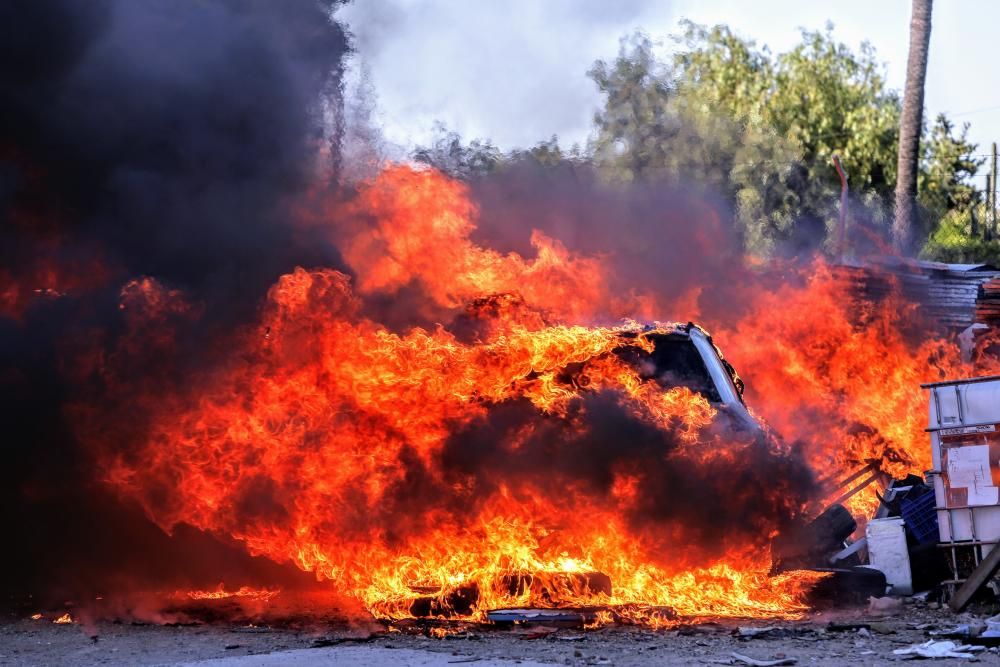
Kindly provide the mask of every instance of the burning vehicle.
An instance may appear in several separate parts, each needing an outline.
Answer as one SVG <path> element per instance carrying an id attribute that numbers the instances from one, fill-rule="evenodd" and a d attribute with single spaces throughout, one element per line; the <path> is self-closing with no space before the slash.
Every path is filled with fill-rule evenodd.
<path id="1" fill-rule="evenodd" d="M 4 220 L 11 224 L 0 274 L 0 386 L 8 400 L 3 428 L 10 446 L 0 503 L 10 528 L 6 588 L 31 597 L 92 603 L 36 614 L 62 619 L 141 617 L 164 622 L 156 603 L 102 617 L 113 600 L 152 590 L 187 604 L 282 605 L 286 579 L 332 594 L 338 612 L 354 621 L 510 622 L 522 610 L 548 610 L 599 627 L 613 622 L 659 628 L 687 619 L 801 619 L 832 555 L 843 554 L 862 517 L 875 516 L 886 480 L 931 468 L 921 382 L 969 375 L 957 347 L 923 327 L 918 310 L 892 282 L 857 299 L 823 257 L 767 261 L 746 255 L 730 209 L 705 192 L 637 181 L 610 185 L 593 165 L 568 164 L 544 173 L 516 167 L 466 181 L 422 164 L 372 161 L 352 170 L 339 153 L 342 69 L 349 38 L 321 3 L 163 3 L 162 13 L 131 2 L 52 3 L 53 12 L 25 12 L 24 67 L 7 71 Z M 676 312 L 704 324 L 727 351 L 725 358 L 700 325 L 647 323 Z M 774 546 L 801 525 L 807 549 L 774 555 Z M 845 479 L 860 488 L 825 515 L 832 487 Z M 814 531 L 817 516 L 833 518 L 828 530 Z M 316 618 L 315 607 L 303 603 L 296 612 Z"/>
<path id="2" fill-rule="evenodd" d="M 161 400 L 150 444 L 117 459 L 110 480 L 138 501 L 166 531 L 181 522 L 236 536 L 258 553 L 288 560 L 362 599 L 367 609 L 378 618 L 438 617 L 486 620 L 490 610 L 530 607 L 586 609 L 591 622 L 599 612 L 655 625 L 704 603 L 704 591 L 682 578 L 673 583 L 662 567 L 688 569 L 727 551 L 731 542 L 766 550 L 767 533 L 795 513 L 811 474 L 803 461 L 769 437 L 743 404 L 742 381 L 700 326 L 669 324 L 527 329 L 514 319 L 494 318 L 491 342 L 460 344 L 451 333 L 413 331 L 401 339 L 358 319 L 329 317 L 351 303 L 347 278 L 334 272 L 297 270 L 271 290 L 262 350 L 201 383 L 213 397 L 210 417 L 205 404 Z M 812 572 L 768 577 L 765 551 L 758 551 L 752 577 L 730 571 L 728 562 L 707 566 L 718 610 L 786 613 L 799 588 L 808 586 Z M 250 397 L 267 411 L 284 404 L 291 412 L 268 419 L 292 419 L 285 427 L 264 426 L 230 382 L 253 388 Z M 776 470 L 801 484 L 779 494 L 759 494 L 765 478 Z M 719 531 L 719 521 L 733 501 L 742 503 L 741 514 Z M 663 565 L 645 555 L 651 548 L 664 552 Z M 743 482 L 735 494 L 729 486 L 735 475 Z M 567 493 L 550 494 L 552 483 L 560 483 Z M 156 492 L 166 483 L 176 490 L 167 496 Z M 322 447 L 302 447 L 309 439 L 321 439 Z M 356 355 L 366 360 L 360 368 L 347 361 Z M 324 382 L 312 384 L 320 368 Z"/>
<path id="3" fill-rule="evenodd" d="M 616 132 L 636 120 L 640 133 L 570 151 L 556 140 L 500 156 L 487 138 L 466 148 L 456 139 L 409 155 L 384 144 L 366 55 L 352 56 L 352 38 L 378 43 L 406 14 L 356 3 L 379 30 L 353 36 L 337 17 L 341 1 L 219 2 L 20 0 L 0 9 L 15 28 L 0 75 L 0 221 L 0 386 L 4 448 L 0 500 L 5 536 L 0 662 L 22 664 L 174 664 L 292 648 L 361 649 L 354 660 L 332 655 L 332 663 L 378 664 L 404 643 L 438 644 L 445 662 L 495 661 L 497 644 L 526 664 L 697 663 L 724 646 L 747 664 L 806 664 L 820 645 L 830 665 L 857 659 L 877 626 L 820 621 L 818 595 L 849 591 L 854 605 L 889 594 L 911 598 L 890 642 L 921 640 L 937 587 L 953 589 L 956 610 L 974 602 L 1000 571 L 1000 380 L 952 382 L 947 379 L 1000 373 L 997 356 L 978 349 L 1000 312 L 1000 273 L 985 265 L 881 264 L 863 257 L 882 220 L 853 214 L 856 236 L 841 227 L 836 252 L 822 242 L 829 203 L 818 180 L 828 145 L 796 155 L 799 138 L 819 135 L 726 121 L 685 126 L 699 108 L 661 78 L 680 68 L 645 69 L 664 105 L 642 92 L 640 109 L 599 83 L 614 113 L 594 123 Z M 772 662 L 745 657 L 745 642 L 795 639 Z M 643 70 L 600 65 L 591 74 L 621 76 L 630 97 Z M 966 356 L 942 325 L 970 327 Z M 704 179 L 671 172 L 717 159 Z M 892 112 L 864 118 L 883 140 Z M 774 65 L 732 70 L 784 75 L 784 55 Z M 869 67 L 836 69 L 877 82 Z M 650 652 L 686 645 L 681 658 Z M 933 126 L 942 151 L 955 144 Z M 410 663 L 443 664 L 398 651 Z M 927 309 L 931 294 L 951 301 Z"/>
<path id="4" fill-rule="evenodd" d="M 255 556 L 303 571 L 377 619 L 434 618 L 487 621 L 491 611 L 517 609 L 583 609 L 592 623 L 627 622 L 659 627 L 683 618 L 797 618 L 810 609 L 808 593 L 827 578 L 828 553 L 842 551 L 855 516 L 872 516 L 879 504 L 876 482 L 928 467 L 919 379 L 956 374 L 964 362 L 940 342 L 904 336 L 911 310 L 896 307 L 892 294 L 856 319 L 843 285 L 822 262 L 774 284 L 766 274 L 746 273 L 743 282 L 714 288 L 745 303 L 705 317 L 728 351 L 724 358 L 704 328 L 691 324 L 584 326 L 572 322 L 622 321 L 621 315 L 684 311 L 689 296 L 613 290 L 614 260 L 571 251 L 541 231 L 529 235 L 535 255 L 503 254 L 472 241 L 477 213 L 467 186 L 433 170 L 393 164 L 359 186 L 342 218 L 300 221 L 301 228 L 336 240 L 352 270 L 295 267 L 279 275 L 240 323 L 223 327 L 203 296 L 152 276 L 124 280 L 115 300 L 116 336 L 84 337 L 68 369 L 82 377 L 64 412 L 100 486 L 170 536 L 183 527 Z M 864 487 L 843 502 L 842 517 L 820 555 L 795 567 L 774 568 L 772 541 L 822 514 L 833 482 L 848 479 Z M 275 581 L 227 581 L 231 587 L 276 590 Z M 87 298 L 71 291 L 37 308 Z M 749 375 L 746 387 L 728 359 Z"/>
<path id="5" fill-rule="evenodd" d="M 593 358 L 568 364 L 554 373 L 554 382 L 576 392 L 596 390 L 599 386 L 591 378 L 590 372 L 601 373 L 600 366 L 610 357 L 623 361 L 636 372 L 636 381 L 656 387 L 665 394 L 677 390 L 693 393 L 727 416 L 729 428 L 752 438 L 763 437 L 764 429 L 750 413 L 742 399 L 744 383 L 703 328 L 691 322 L 684 324 L 659 323 L 644 325 L 633 324 L 611 330 L 618 339 L 618 345 Z M 571 563 L 561 571 L 526 571 L 503 574 L 499 586 L 513 599 L 541 604 L 545 608 L 489 610 L 485 618 L 495 623 L 531 620 L 536 621 L 593 623 L 601 616 L 621 621 L 640 615 L 634 604 L 615 607 L 605 604 L 613 599 L 613 580 L 602 572 L 586 571 Z M 412 602 L 408 612 L 417 617 L 470 615 L 477 609 L 481 583 L 474 583 L 443 592 L 439 586 L 411 586 L 412 592 L 425 594 Z M 671 607 L 653 606 L 641 610 L 648 620 L 667 620 L 677 617 Z M 538 376 L 532 372 L 524 379 L 529 383 Z"/>
<path id="6" fill-rule="evenodd" d="M 684 386 L 707 399 L 710 403 L 725 408 L 743 427 L 760 429 L 760 425 L 747 409 L 743 399 L 745 385 L 733 366 L 726 360 L 706 330 L 691 322 L 684 324 L 656 324 L 621 332 L 624 345 L 613 352 L 618 356 L 629 361 L 638 368 L 640 379 L 655 381 L 664 391 Z M 647 351 L 648 343 L 652 343 L 652 352 Z"/>

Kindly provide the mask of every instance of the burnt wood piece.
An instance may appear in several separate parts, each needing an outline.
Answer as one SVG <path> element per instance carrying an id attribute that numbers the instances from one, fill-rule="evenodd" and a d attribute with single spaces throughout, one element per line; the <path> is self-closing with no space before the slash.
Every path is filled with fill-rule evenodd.
<path id="1" fill-rule="evenodd" d="M 564 591 L 580 596 L 604 594 L 608 596 L 612 596 L 612 583 L 609 576 L 600 572 L 585 572 L 569 573 L 559 572 L 557 573 L 519 573 L 509 574 L 503 577 L 502 584 L 510 595 L 518 596 L 530 591 L 544 600 L 552 601 L 560 597 Z"/>
<path id="2" fill-rule="evenodd" d="M 472 613 L 479 598 L 479 589 L 475 583 L 455 588 L 441 595 L 432 597 L 420 597 L 413 600 L 409 610 L 412 615 L 419 618 L 434 617 L 466 616 Z"/>

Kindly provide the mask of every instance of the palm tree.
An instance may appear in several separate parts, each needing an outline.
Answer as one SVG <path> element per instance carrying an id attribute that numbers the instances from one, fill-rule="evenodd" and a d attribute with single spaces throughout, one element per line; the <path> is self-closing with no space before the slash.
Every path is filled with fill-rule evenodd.
<path id="1" fill-rule="evenodd" d="M 909 249 L 916 220 L 916 199 L 920 135 L 922 130 L 922 120 L 925 82 L 931 29 L 932 0 L 912 0 L 912 9 L 909 51 L 899 133 L 897 180 L 895 195 L 895 217 L 892 230 L 895 249 L 902 252 Z"/>

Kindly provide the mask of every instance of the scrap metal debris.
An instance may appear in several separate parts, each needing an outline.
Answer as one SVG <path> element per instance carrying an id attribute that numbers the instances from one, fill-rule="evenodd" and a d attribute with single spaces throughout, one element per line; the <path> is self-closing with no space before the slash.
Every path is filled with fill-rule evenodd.
<path id="1" fill-rule="evenodd" d="M 537 608 L 533 609 L 502 609 L 490 610 L 487 614 L 488 620 L 494 623 L 509 623 L 524 622 L 537 623 L 541 622 L 580 625 L 592 622 L 596 616 L 596 611 L 589 609 L 555 608 Z"/>

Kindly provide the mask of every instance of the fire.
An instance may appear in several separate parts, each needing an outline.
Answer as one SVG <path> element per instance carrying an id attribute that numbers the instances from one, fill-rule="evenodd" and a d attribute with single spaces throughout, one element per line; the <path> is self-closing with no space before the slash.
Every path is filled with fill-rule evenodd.
<path id="1" fill-rule="evenodd" d="M 462 345 L 445 331 L 413 331 L 401 337 L 363 320 L 353 323 L 329 319 L 329 313 L 350 312 L 351 297 L 345 275 L 300 270 L 282 279 L 271 292 L 268 345 L 255 366 L 215 379 L 212 402 L 183 407 L 165 396 L 163 405 L 177 410 L 157 425 L 140 466 L 120 460 L 110 473 L 112 481 L 142 497 L 150 513 L 168 527 L 182 520 L 209 530 L 227 530 L 258 553 L 293 562 L 354 591 L 377 616 L 407 615 L 420 589 L 442 594 L 474 583 L 480 609 L 531 602 L 532 596 L 563 596 L 562 601 L 578 603 L 596 597 L 564 573 L 605 572 L 621 592 L 599 599 L 613 603 L 676 599 L 659 569 L 644 564 L 641 541 L 631 536 L 622 518 L 598 503 L 578 503 L 575 511 L 591 525 L 567 533 L 568 542 L 552 541 L 553 527 L 567 521 L 540 489 L 518 486 L 513 479 L 474 515 L 456 517 L 434 507 L 402 549 L 370 542 L 386 538 L 371 534 L 353 543 L 341 538 L 359 530 L 359 511 L 386 503 L 385 493 L 405 480 L 396 462 L 411 456 L 428 465 L 441 455 L 450 430 L 486 415 L 487 405 L 525 398 L 540 414 L 568 422 L 581 418 L 572 387 L 558 377 L 568 365 L 583 364 L 589 390 L 614 389 L 631 413 L 666 430 L 678 422 L 677 443 L 698 448 L 699 429 L 709 426 L 716 412 L 704 398 L 685 388 L 653 391 L 632 368 L 610 354 L 626 330 L 557 326 L 534 332 L 518 328 L 486 345 Z M 226 508 L 233 500 L 295 491 L 288 521 L 242 527 Z M 155 505 L 143 491 L 176 479 L 176 490 L 167 505 Z M 250 406 L 230 382 L 255 386 Z M 552 581 L 534 586 L 511 584 L 518 577 Z M 752 587 L 725 572 L 712 579 Z M 638 334 L 637 345 L 650 347 L 646 334 Z M 741 604 L 749 605 L 756 595 L 748 589 Z M 315 343 L 301 339 L 303 328 Z M 466 498 L 472 489 L 456 488 Z M 757 566 L 762 576 L 768 563 Z"/>
<path id="2" fill-rule="evenodd" d="M 601 279 L 602 268 L 597 258 L 573 257 L 561 243 L 537 231 L 532 235 L 531 244 L 538 254 L 534 260 L 527 260 L 514 253 L 505 255 L 477 246 L 470 240 L 476 212 L 463 185 L 432 170 L 417 170 L 404 166 L 391 166 L 362 191 L 358 205 L 375 219 L 374 228 L 355 233 L 343 240 L 346 258 L 361 276 L 358 293 L 395 291 L 414 279 L 424 286 L 433 300 L 444 307 L 460 307 L 481 295 L 516 292 L 540 311 L 556 311 L 568 321 L 582 321 L 590 315 L 595 301 L 605 301 L 610 298 Z"/>
<path id="3" fill-rule="evenodd" d="M 983 358 L 978 370 L 962 362 L 955 342 L 934 338 L 914 344 L 906 339 L 906 332 L 920 326 L 916 307 L 893 293 L 885 303 L 867 305 L 866 321 L 858 322 L 845 285 L 826 264 L 817 261 L 801 285 L 783 285 L 775 290 L 757 294 L 747 315 L 718 333 L 731 357 L 747 377 L 749 403 L 787 439 L 804 442 L 815 470 L 846 473 L 873 461 L 889 476 L 900 478 L 909 473 L 921 474 L 931 468 L 930 451 L 926 434 L 926 396 L 919 388 L 920 383 L 996 371 L 996 360 Z M 848 502 L 851 510 L 868 517 L 878 505 L 874 485 Z"/>
<path id="4" fill-rule="evenodd" d="M 75 622 L 71 615 L 68 612 L 63 614 L 54 620 L 53 619 L 53 623 L 58 624 L 71 624 Z"/>
<path id="5" fill-rule="evenodd" d="M 197 590 L 187 591 L 184 595 L 193 600 L 215 600 L 235 598 L 266 602 L 280 594 L 280 589 L 258 589 L 247 586 L 243 586 L 234 591 L 227 591 L 221 583 L 215 590 Z"/>
<path id="6" fill-rule="evenodd" d="M 705 395 L 684 386 L 661 387 L 618 353 L 624 345 L 649 355 L 655 334 L 672 331 L 673 324 L 593 326 L 606 318 L 667 311 L 693 296 L 653 291 L 615 295 L 608 289 L 613 257 L 576 255 L 556 239 L 533 233 L 534 258 L 500 253 L 473 243 L 476 211 L 464 186 L 432 170 L 393 166 L 358 189 L 355 216 L 328 227 L 357 278 L 329 268 L 295 268 L 270 287 L 257 321 L 230 340 L 231 355 L 192 375 L 180 390 L 122 384 L 122 392 L 147 412 L 142 445 L 124 452 L 99 445 L 107 481 L 142 507 L 165 531 L 183 523 L 239 541 L 252 553 L 295 564 L 385 619 L 421 615 L 483 620 L 487 609 L 534 606 L 603 606 L 602 623 L 617 619 L 657 626 L 671 622 L 663 607 L 687 616 L 793 617 L 806 611 L 804 596 L 821 575 L 799 572 L 769 578 L 768 538 L 808 507 L 812 480 L 797 463 L 801 456 L 819 476 L 851 470 L 871 460 L 891 476 L 929 467 L 920 383 L 963 370 L 955 349 L 943 340 L 914 344 L 900 332 L 914 314 L 902 302 L 874 303 L 867 319 L 858 322 L 831 270 L 820 261 L 774 290 L 745 286 L 752 296 L 740 316 L 709 323 L 747 379 L 749 405 L 781 436 L 739 434 Z M 122 342 L 126 352 L 149 337 L 155 349 L 169 349 L 174 323 L 201 314 L 182 294 L 145 277 L 123 288 L 120 299 L 129 329 Z M 453 323 L 394 331 L 370 316 L 372 298 L 418 289 L 422 315 Z M 188 592 L 193 599 L 272 596 L 276 590 Z M 855 499 L 853 509 L 866 511 L 872 495 Z"/>

